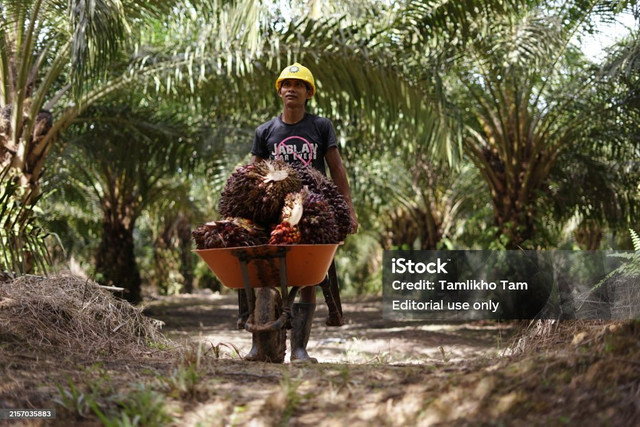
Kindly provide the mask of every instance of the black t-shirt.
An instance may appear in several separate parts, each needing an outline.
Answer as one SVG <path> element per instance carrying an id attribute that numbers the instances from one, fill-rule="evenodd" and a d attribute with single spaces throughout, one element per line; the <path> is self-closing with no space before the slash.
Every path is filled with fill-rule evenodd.
<path id="1" fill-rule="evenodd" d="M 330 120 L 306 112 L 304 118 L 296 124 L 287 124 L 283 122 L 280 116 L 274 118 L 258 127 L 255 133 L 251 153 L 265 159 L 272 159 L 279 158 L 289 163 L 300 162 L 306 166 L 311 165 L 325 175 L 325 155 L 328 149 L 337 146 L 335 131 Z"/>

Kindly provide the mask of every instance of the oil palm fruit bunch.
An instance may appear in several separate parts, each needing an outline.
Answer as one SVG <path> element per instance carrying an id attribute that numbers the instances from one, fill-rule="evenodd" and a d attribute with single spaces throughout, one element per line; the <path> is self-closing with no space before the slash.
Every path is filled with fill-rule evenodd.
<path id="1" fill-rule="evenodd" d="M 312 193 L 317 193 L 323 196 L 333 211 L 338 234 L 338 238 L 337 242 L 343 241 L 352 231 L 351 217 L 349 208 L 344 198 L 333 181 L 314 168 L 310 167 L 304 167 L 301 163 L 296 163 L 291 166 L 298 174 L 304 186 L 307 186 Z"/>
<path id="2" fill-rule="evenodd" d="M 301 243 L 308 244 L 327 244 L 338 243 L 342 240 L 336 223 L 334 212 L 327 200 L 320 194 L 311 191 L 306 187 L 299 192 L 302 196 L 303 215 L 298 225 L 301 235 Z"/>
<path id="3" fill-rule="evenodd" d="M 277 223 L 284 204 L 284 199 L 288 193 L 299 191 L 303 186 L 297 172 L 286 163 L 280 160 L 267 160 L 238 167 L 231 175 L 227 181 L 221 195 L 218 208 L 220 215 L 227 217 L 239 217 L 249 219 L 266 226 L 270 224 Z"/>
<path id="4" fill-rule="evenodd" d="M 196 243 L 197 249 L 223 248 L 228 247 L 251 246 L 265 244 L 268 239 L 268 235 L 263 228 L 256 225 L 252 221 L 240 218 L 229 218 L 224 220 L 207 222 L 193 230 L 192 235 Z"/>
<path id="5" fill-rule="evenodd" d="M 300 243 L 301 239 L 301 234 L 298 225 L 303 215 L 303 196 L 301 192 L 290 193 L 286 196 L 282 213 L 282 221 L 274 227 L 270 235 L 269 244 L 293 244 Z"/>
<path id="6" fill-rule="evenodd" d="M 286 198 L 282 213 L 282 221 L 273 229 L 269 244 L 292 244 L 296 243 L 309 244 L 323 244 L 340 242 L 338 231 L 333 211 L 331 207 L 321 194 L 312 192 L 305 186 L 301 191 L 288 194 Z"/>

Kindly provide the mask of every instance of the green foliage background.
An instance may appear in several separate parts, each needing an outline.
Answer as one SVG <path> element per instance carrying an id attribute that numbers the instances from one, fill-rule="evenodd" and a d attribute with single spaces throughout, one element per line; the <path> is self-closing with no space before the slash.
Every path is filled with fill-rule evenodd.
<path id="1" fill-rule="evenodd" d="M 584 57 L 579 48 L 580 39 L 597 30 L 596 20 L 613 20 L 621 13 L 639 13 L 634 2 L 582 0 L 563 2 L 537 1 L 427 1 L 381 2 L 218 1 L 100 2 L 78 1 L 72 14 L 67 1 L 7 1 L 0 14 L 1 141 L 2 270 L 27 271 L 66 268 L 69 262 L 96 278 L 107 208 L 102 197 L 116 181 L 124 183 L 114 194 L 129 196 L 116 202 L 125 211 L 135 213 L 132 229 L 136 262 L 145 288 L 169 294 L 201 288 L 224 289 L 190 250 L 187 230 L 217 217 L 216 202 L 226 179 L 237 165 L 247 162 L 255 127 L 281 111 L 273 84 L 281 68 L 296 60 L 312 68 L 319 89 L 308 110 L 333 119 L 360 222 L 359 234 L 349 237 L 336 258 L 345 292 L 379 293 L 381 254 L 384 249 L 497 249 L 514 248 L 631 249 L 630 228 L 638 229 L 639 177 L 640 48 L 637 25 L 598 64 Z M 54 118 L 51 130 L 42 136 L 37 131 L 37 113 L 50 110 Z"/>

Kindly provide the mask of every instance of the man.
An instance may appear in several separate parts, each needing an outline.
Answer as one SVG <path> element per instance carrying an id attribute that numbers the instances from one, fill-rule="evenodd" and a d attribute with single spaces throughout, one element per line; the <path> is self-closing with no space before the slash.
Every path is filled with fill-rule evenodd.
<path id="1" fill-rule="evenodd" d="M 325 161 L 328 166 L 331 177 L 350 208 L 353 233 L 357 230 L 358 224 L 350 194 L 350 190 L 344 167 L 338 150 L 335 131 L 330 120 L 306 112 L 307 101 L 312 98 L 316 92 L 315 80 L 310 70 L 297 62 L 282 71 L 275 84 L 277 92 L 283 103 L 282 114 L 259 126 L 256 131 L 251 152 L 253 162 L 278 158 L 290 163 L 301 162 L 304 166 L 313 167 L 325 174 Z M 292 305 L 291 360 L 318 362 L 309 356 L 306 349 L 316 305 L 315 285 L 300 290 L 300 302 Z M 252 360 L 257 352 L 255 345 L 245 359 Z M 239 292 L 240 304 L 241 308 L 246 295 Z"/>

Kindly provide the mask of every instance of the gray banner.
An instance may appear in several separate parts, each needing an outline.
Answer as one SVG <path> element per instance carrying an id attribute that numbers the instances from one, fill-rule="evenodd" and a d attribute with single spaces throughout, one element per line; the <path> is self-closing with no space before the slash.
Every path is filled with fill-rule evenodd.
<path id="1" fill-rule="evenodd" d="M 415 319 L 448 320 L 512 319 L 625 319 L 640 318 L 640 252 L 624 251 L 557 251 L 385 251 L 383 258 L 383 317 L 390 320 Z"/>

